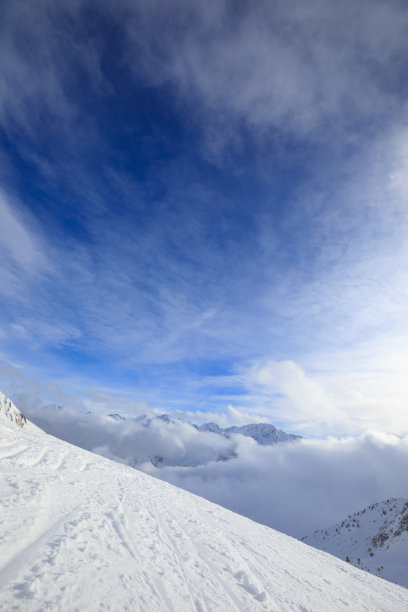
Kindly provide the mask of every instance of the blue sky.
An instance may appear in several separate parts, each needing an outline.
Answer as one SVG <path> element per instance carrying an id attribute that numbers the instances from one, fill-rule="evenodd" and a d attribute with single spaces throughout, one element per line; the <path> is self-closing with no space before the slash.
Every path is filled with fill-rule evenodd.
<path id="1" fill-rule="evenodd" d="M 153 409 L 185 412 L 189 418 L 235 423 L 267 419 L 291 431 L 321 436 L 356 433 L 372 428 L 399 433 L 408 430 L 406 366 L 408 359 L 407 265 L 408 191 L 407 54 L 408 12 L 404 2 L 379 0 L 337 3 L 327 0 L 243 3 L 239 2 L 130 1 L 3 2 L 0 41 L 0 384 L 13 397 L 28 392 L 40 403 L 56 402 L 104 412 L 118 406 L 125 412 Z"/>

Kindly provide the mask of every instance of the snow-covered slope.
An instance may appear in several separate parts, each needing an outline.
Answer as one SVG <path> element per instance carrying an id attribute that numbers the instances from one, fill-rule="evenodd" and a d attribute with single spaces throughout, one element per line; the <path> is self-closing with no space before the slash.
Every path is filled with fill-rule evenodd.
<path id="1" fill-rule="evenodd" d="M 215 423 L 206 423 L 197 427 L 201 431 L 205 431 L 215 433 L 227 437 L 234 434 L 238 434 L 250 437 L 262 445 L 268 445 L 282 442 L 286 442 L 300 440 L 302 436 L 297 436 L 292 434 L 288 434 L 282 430 L 278 429 L 274 425 L 267 423 L 261 423 L 251 424 L 239 427 L 238 426 L 234 426 L 227 428 L 221 428 Z"/>
<path id="2" fill-rule="evenodd" d="M 288 610 L 318 611 L 338 610 L 398 612 L 408 610 L 408 591 L 353 567 L 338 559 L 124 465 L 118 464 L 56 439 L 40 431 L 19 428 L 5 422 L 0 422 L 0 531 L 2 538 L 0 553 L 0 609 L 25 611 L 54 610 L 75 611 L 126 610 L 183 612 L 272 610 L 282 612 Z"/>
<path id="3" fill-rule="evenodd" d="M 344 521 L 328 529 L 316 531 L 310 536 L 303 538 L 305 542 L 317 548 L 328 552 L 350 562 L 354 566 L 362 568 L 408 588 L 408 501 L 404 499 L 397 499 L 393 498 L 382 502 L 373 504 L 363 510 L 349 516 Z"/>

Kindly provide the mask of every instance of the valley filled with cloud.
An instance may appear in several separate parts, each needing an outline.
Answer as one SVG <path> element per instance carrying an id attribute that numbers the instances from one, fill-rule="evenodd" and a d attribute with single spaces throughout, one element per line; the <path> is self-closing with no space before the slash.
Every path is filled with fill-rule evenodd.
<path id="1" fill-rule="evenodd" d="M 190 423 L 151 413 L 134 418 L 126 418 L 117 414 L 100 415 L 52 406 L 42 406 L 36 409 L 27 405 L 24 411 L 29 418 L 48 433 L 88 450 L 143 471 L 203 497 L 256 521 L 298 538 L 341 521 L 349 514 L 366 507 L 375 501 L 396 497 L 408 497 L 405 469 L 408 459 L 408 437 L 374 432 L 368 432 L 357 437 L 318 439 L 303 439 L 264 445 L 247 436 L 234 433 L 227 438 L 208 431 L 200 431 Z"/>

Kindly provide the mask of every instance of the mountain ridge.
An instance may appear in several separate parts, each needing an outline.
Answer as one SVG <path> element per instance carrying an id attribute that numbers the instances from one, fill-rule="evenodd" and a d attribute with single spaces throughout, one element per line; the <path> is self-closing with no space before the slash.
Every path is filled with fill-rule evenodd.
<path id="1" fill-rule="evenodd" d="M 262 445 L 267 445 L 284 442 L 292 442 L 303 439 L 302 437 L 297 435 L 287 433 L 271 424 L 266 422 L 249 424 L 242 426 L 233 426 L 226 428 L 221 428 L 215 423 L 210 422 L 196 427 L 201 431 L 206 431 L 227 437 L 236 434 L 242 435 L 253 438 L 257 442 Z"/>
<path id="2" fill-rule="evenodd" d="M 391 498 L 373 504 L 349 516 L 341 522 L 327 529 L 317 530 L 311 535 L 301 538 L 303 542 L 334 555 L 360 568 L 408 588 L 408 500 L 401 498 Z"/>

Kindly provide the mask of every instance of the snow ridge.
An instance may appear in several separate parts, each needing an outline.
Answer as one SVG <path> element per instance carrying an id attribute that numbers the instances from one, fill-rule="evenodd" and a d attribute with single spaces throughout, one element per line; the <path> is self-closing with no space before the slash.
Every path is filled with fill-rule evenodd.
<path id="1" fill-rule="evenodd" d="M 392 498 L 381 502 L 373 504 L 364 509 L 349 516 L 340 523 L 330 528 L 322 530 L 317 530 L 312 534 L 303 538 L 303 541 L 321 550 L 326 551 L 360 568 L 408 588 L 408 500 Z"/>

